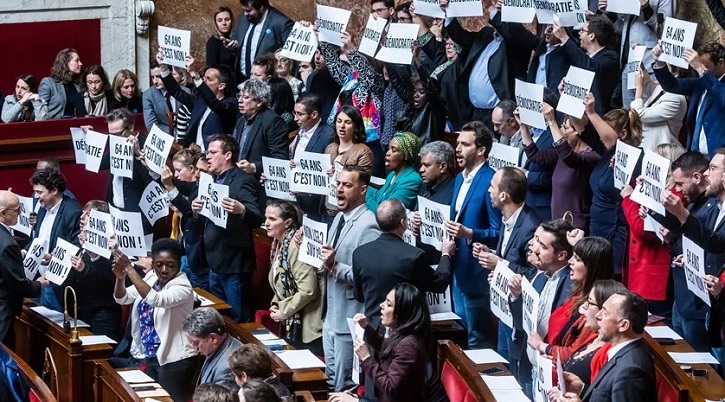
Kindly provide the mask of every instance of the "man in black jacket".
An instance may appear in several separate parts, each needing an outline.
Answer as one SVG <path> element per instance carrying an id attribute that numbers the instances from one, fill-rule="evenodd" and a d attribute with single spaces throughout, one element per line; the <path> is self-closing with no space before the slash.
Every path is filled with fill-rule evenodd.
<path id="1" fill-rule="evenodd" d="M 222 206 L 229 216 L 225 228 L 220 227 L 210 220 L 206 222 L 204 232 L 205 255 L 210 268 L 209 279 L 210 291 L 227 302 L 232 307 L 231 314 L 237 322 L 246 322 L 250 320 L 249 298 L 251 279 L 256 263 L 252 233 L 253 229 L 260 226 L 263 220 L 263 215 L 257 203 L 259 185 L 253 176 L 239 169 L 235 164 L 238 153 L 238 144 L 230 135 L 221 134 L 210 137 L 207 159 L 209 163 L 209 171 L 212 175 L 215 183 L 229 186 L 229 197 L 222 199 Z M 204 202 L 198 199 L 193 201 L 192 208 L 195 214 L 200 214 Z"/>
<path id="2" fill-rule="evenodd" d="M 0 190 L 0 337 L 3 343 L 12 349 L 14 345 L 14 334 L 13 325 L 15 317 L 21 310 L 23 297 L 38 297 L 41 287 L 45 287 L 50 283 L 41 276 L 37 281 L 31 281 L 26 278 L 23 266 L 23 258 L 21 250 L 15 241 L 10 226 L 16 225 L 20 209 L 19 199 L 16 195 L 8 191 Z"/>
<path id="3" fill-rule="evenodd" d="M 262 55 L 266 53 L 273 53 L 284 45 L 295 23 L 278 10 L 270 5 L 269 0 L 240 0 L 243 13 L 239 16 L 237 25 L 234 29 L 233 38 L 237 43 L 239 51 L 239 68 L 237 72 L 237 82 L 241 83 L 250 77 L 251 66 L 257 55 Z"/>

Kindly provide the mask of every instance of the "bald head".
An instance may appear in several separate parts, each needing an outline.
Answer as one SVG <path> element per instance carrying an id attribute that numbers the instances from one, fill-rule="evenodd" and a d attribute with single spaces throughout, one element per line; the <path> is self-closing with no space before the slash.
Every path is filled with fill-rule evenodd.
<path id="1" fill-rule="evenodd" d="M 376 218 L 378 225 L 383 232 L 391 232 L 402 235 L 406 228 L 404 221 L 406 217 L 406 209 L 399 199 L 388 199 L 379 204 L 376 213 Z"/>
<path id="2" fill-rule="evenodd" d="M 16 225 L 20 206 L 19 202 L 19 198 L 13 193 L 9 191 L 4 190 L 0 190 L 0 222 L 8 226 Z"/>

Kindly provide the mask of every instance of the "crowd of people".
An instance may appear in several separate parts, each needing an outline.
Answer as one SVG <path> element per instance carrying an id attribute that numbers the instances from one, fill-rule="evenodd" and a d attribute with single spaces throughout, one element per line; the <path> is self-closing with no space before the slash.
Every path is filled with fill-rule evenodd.
<path id="1" fill-rule="evenodd" d="M 121 69 L 112 80 L 99 64 L 83 68 L 78 51 L 60 50 L 48 77 L 21 76 L 1 107 L 5 123 L 82 116 L 105 116 L 108 132 L 134 144 L 133 179 L 111 175 L 106 200 L 92 200 L 81 206 L 70 189 L 85 184 L 67 182 L 55 158 L 43 158 L 30 180 L 37 203 L 30 239 L 45 238 L 52 251 L 58 238 L 82 246 L 90 211 L 108 212 L 110 207 L 136 213 L 146 185 L 156 180 L 167 192 L 174 216 L 171 239 L 155 239 L 148 258 L 131 259 L 112 244 L 111 259 L 87 251 L 72 259 L 73 270 L 62 285 L 24 279 L 21 252 L 10 235 L 20 210 L 18 197 L 6 190 L 0 196 L 0 248 L 4 272 L 0 280 L 0 338 L 12 346 L 12 320 L 23 297 L 39 297 L 42 305 L 60 311 L 63 288 L 71 285 L 78 293 L 79 316 L 96 333 L 121 341 L 112 363 L 118 367 L 140 365 L 178 401 L 234 401 L 276 401 L 290 394 L 272 372 L 270 354 L 255 345 L 243 345 L 227 334 L 222 316 L 211 308 L 194 308 L 194 286 L 206 289 L 232 306 L 230 316 L 237 322 L 251 321 L 252 274 L 256 267 L 253 229 L 262 227 L 271 239 L 269 282 L 273 295 L 268 312 L 289 344 L 324 357 L 332 401 L 368 400 L 393 401 L 447 400 L 433 363 L 436 356 L 426 292 L 452 291 L 453 308 L 467 332 L 467 349 L 493 348 L 509 361 L 509 368 L 529 398 L 533 395 L 538 355 L 558 357 L 565 370 L 566 395 L 556 387 L 547 391 L 549 401 L 656 401 L 654 362 L 641 338 L 650 313 L 661 317 L 698 352 L 711 352 L 722 363 L 725 305 L 721 301 L 725 260 L 725 127 L 718 121 L 725 108 L 725 46 L 713 41 L 685 51 L 686 69 L 663 63 L 659 39 L 665 18 L 676 16 L 676 0 L 641 0 L 639 16 L 606 12 L 607 1 L 589 2 L 586 22 L 576 30 L 558 23 L 534 27 L 501 21 L 501 3 L 483 1 L 487 22 L 478 32 L 466 31 L 457 18 L 435 19 L 417 14 L 411 2 L 370 0 L 372 17 L 419 26 L 412 65 L 386 64 L 357 51 L 353 32 L 342 33 L 342 47 L 323 42 L 310 62 L 295 62 L 280 53 L 294 22 L 264 0 L 241 0 L 241 16 L 223 6 L 212 15 L 217 33 L 207 41 L 205 67 L 198 69 L 189 55 L 186 69 L 168 66 L 160 53 L 150 65 L 151 86 L 142 93 L 135 73 Z M 294 201 L 271 199 L 265 193 L 264 157 L 291 161 L 301 152 L 329 155 L 337 203 L 322 195 L 295 193 Z M 671 162 L 661 215 L 635 202 L 631 196 L 642 172 L 641 158 L 622 190 L 615 186 L 613 165 L 618 142 L 651 151 Z M 143 114 L 145 125 L 171 134 L 182 147 L 159 176 L 147 168 L 142 151 L 145 138 L 134 126 L 136 114 Z M 556 111 L 566 74 L 572 65 L 596 73 L 581 117 Z M 514 94 L 516 79 L 545 86 L 541 110 L 546 130 L 523 124 Z M 688 289 L 682 253 L 684 236 L 705 249 L 704 280 L 711 307 Z M 418 196 L 449 207 L 440 249 L 422 242 Z M 221 203 L 229 218 L 223 228 L 201 215 L 199 180 L 203 172 L 230 190 Z M 329 225 L 319 269 L 300 259 L 303 216 Z M 502 264 L 515 273 L 508 282 L 512 327 L 497 319 L 490 309 L 492 272 Z M 526 279 L 540 295 L 533 331 L 524 330 L 522 287 Z M 518 167 L 492 167 L 488 159 L 495 142 L 520 149 Z M 647 46 L 632 89 L 628 89 L 626 62 L 634 44 Z M 357 355 L 366 386 L 364 395 L 354 395 L 353 355 Z M 196 354 L 206 356 L 198 383 L 193 382 Z M 725 5 L 707 0 L 713 16 L 725 16 Z M 130 323 L 122 325 L 120 305 L 132 305 Z M 350 317 L 365 330 L 362 339 L 350 331 Z M 408 230 L 415 236 L 414 246 L 403 239 Z M 152 234 L 152 225 L 144 218 L 144 233 Z M 107 153 L 100 169 L 110 169 Z M 444 12 L 449 0 L 438 0 Z"/>

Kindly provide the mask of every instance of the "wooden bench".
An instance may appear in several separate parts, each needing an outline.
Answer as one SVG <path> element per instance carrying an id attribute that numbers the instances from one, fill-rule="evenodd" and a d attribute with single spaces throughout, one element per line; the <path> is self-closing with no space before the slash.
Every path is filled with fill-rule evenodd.
<path id="1" fill-rule="evenodd" d="M 451 402 L 495 402 L 496 400 L 492 393 L 483 380 L 479 373 L 479 369 L 473 363 L 456 344 L 448 340 L 438 341 L 438 368 L 444 388 Z"/>
<path id="2" fill-rule="evenodd" d="M 21 379 L 29 389 L 29 391 L 35 399 L 41 402 L 56 402 L 57 400 L 49 388 L 46 384 L 29 365 L 29 364 L 19 357 L 11 350 L 4 345 L 2 346 L 5 350 L 16 363 L 21 373 Z"/>

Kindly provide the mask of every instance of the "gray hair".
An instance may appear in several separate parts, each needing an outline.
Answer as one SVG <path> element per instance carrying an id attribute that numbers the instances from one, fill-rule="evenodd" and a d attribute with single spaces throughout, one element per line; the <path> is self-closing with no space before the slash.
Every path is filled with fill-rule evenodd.
<path id="1" fill-rule="evenodd" d="M 435 141 L 424 145 L 421 149 L 419 153 L 420 156 L 429 155 L 439 164 L 445 163 L 451 171 L 455 171 L 455 153 L 452 145 L 444 141 Z"/>
<path id="2" fill-rule="evenodd" d="M 221 335 L 226 333 L 225 325 L 223 317 L 216 309 L 209 307 L 201 307 L 192 311 L 192 312 L 184 321 L 183 326 L 183 330 L 193 336 L 205 338 L 214 333 Z"/>
<path id="3" fill-rule="evenodd" d="M 243 94 L 248 91 L 249 95 L 252 99 L 260 101 L 267 107 L 271 102 L 271 89 L 268 83 L 257 79 L 249 79 L 240 85 L 240 94 Z"/>
<path id="4" fill-rule="evenodd" d="M 499 102 L 496 106 L 496 108 L 500 108 L 502 110 L 502 114 L 503 118 L 507 120 L 514 117 L 514 112 L 517 107 L 517 103 L 512 100 L 505 99 Z"/>

